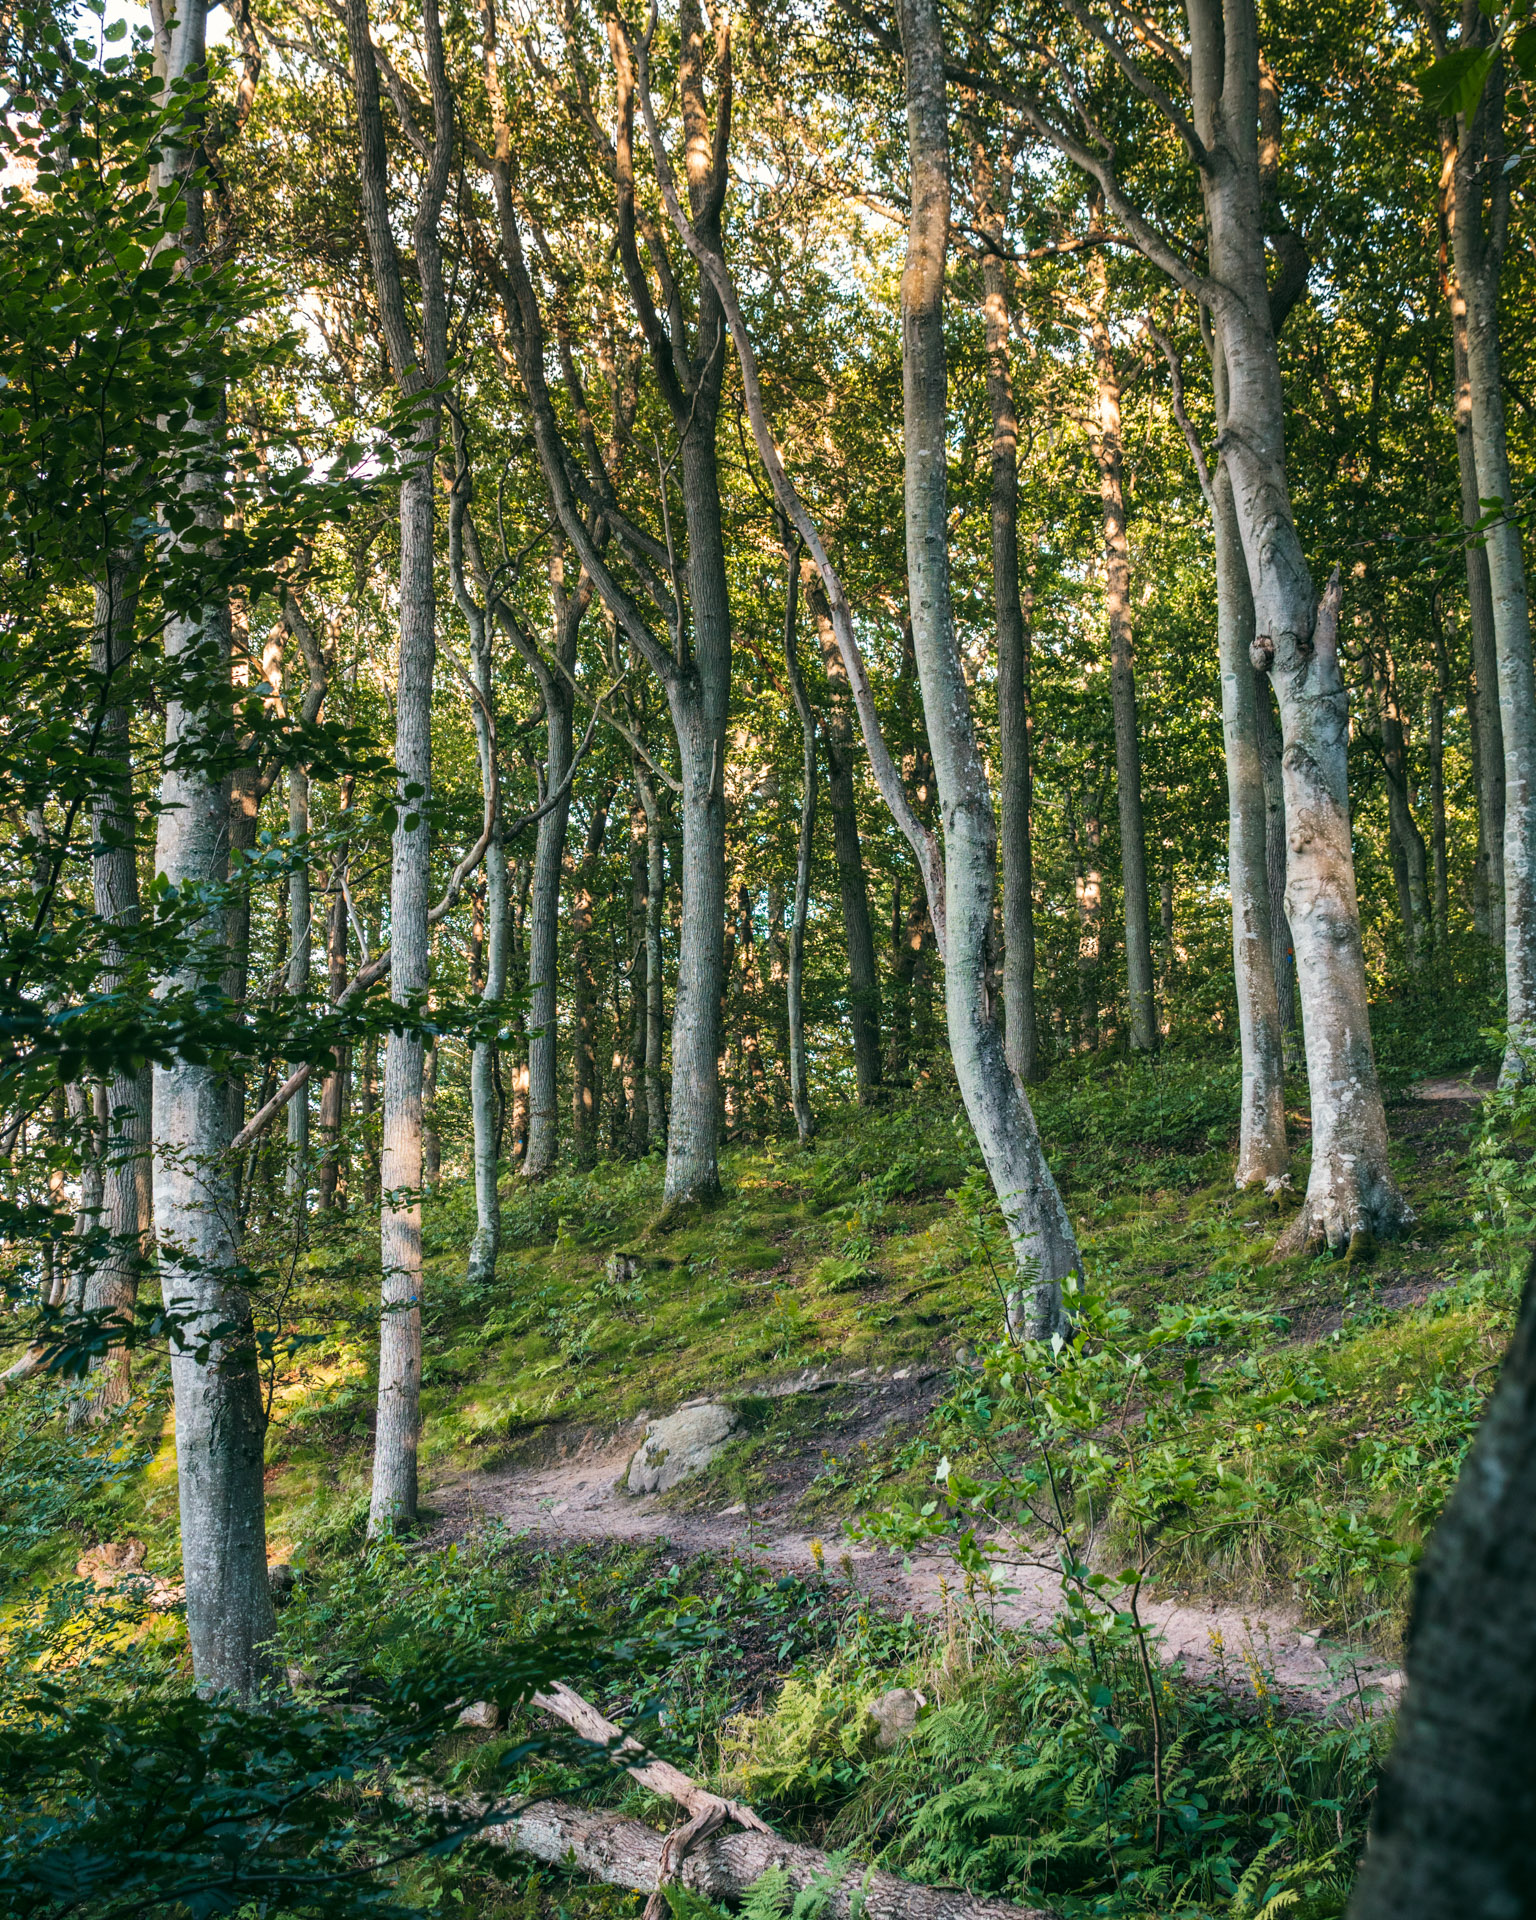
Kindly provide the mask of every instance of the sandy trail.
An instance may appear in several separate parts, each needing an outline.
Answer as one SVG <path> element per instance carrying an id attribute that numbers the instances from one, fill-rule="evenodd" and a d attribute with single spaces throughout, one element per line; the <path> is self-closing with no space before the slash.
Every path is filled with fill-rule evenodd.
<path id="1" fill-rule="evenodd" d="M 561 1437 L 558 1456 L 544 1464 L 510 1467 L 437 1485 L 431 1495 L 438 1539 L 457 1537 L 493 1519 L 520 1535 L 555 1542 L 666 1542 L 682 1556 L 728 1551 L 756 1555 L 776 1569 L 807 1574 L 814 1565 L 812 1545 L 818 1538 L 827 1564 L 843 1567 L 876 1602 L 892 1611 L 943 1616 L 946 1589 L 954 1595 L 963 1583 L 952 1562 L 940 1553 L 900 1556 L 830 1533 L 820 1536 L 777 1520 L 772 1504 L 749 1516 L 741 1507 L 710 1514 L 684 1513 L 629 1494 L 618 1485 L 644 1429 L 642 1423 L 606 1435 L 590 1430 Z M 1260 1678 L 1292 1710 L 1375 1712 L 1396 1702 L 1402 1675 L 1380 1658 L 1308 1631 L 1295 1615 L 1273 1607 L 1237 1607 L 1209 1602 L 1142 1597 L 1141 1616 L 1154 1628 L 1161 1656 L 1197 1680 L 1220 1680 L 1251 1691 Z M 1062 1577 L 1050 1568 L 999 1559 L 995 1564 L 995 1616 L 1000 1624 L 1045 1634 L 1062 1608 Z"/>

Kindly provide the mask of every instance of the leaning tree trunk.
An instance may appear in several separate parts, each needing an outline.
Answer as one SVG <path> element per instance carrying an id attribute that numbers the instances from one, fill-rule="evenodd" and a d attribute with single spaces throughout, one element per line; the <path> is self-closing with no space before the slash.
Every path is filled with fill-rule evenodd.
<path id="1" fill-rule="evenodd" d="M 1015 1249 L 1021 1296 L 1009 1314 L 1033 1339 L 1050 1337 L 1062 1324 L 1061 1285 L 1080 1268 L 1075 1238 L 1044 1155 L 1027 1098 L 1008 1062 L 985 982 L 996 862 L 996 827 L 954 628 L 949 571 L 947 485 L 947 372 L 943 326 L 943 295 L 950 215 L 950 171 L 942 38 L 935 0 L 901 0 L 899 23 L 906 57 L 911 210 L 902 293 L 905 527 L 913 636 L 943 826 L 945 999 L 950 1050 L 959 1085 Z"/>
<path id="2" fill-rule="evenodd" d="M 1536 1268 L 1533 1264 L 1497 1391 L 1418 1570 L 1408 1641 L 1407 1682 L 1394 1744 L 1378 1788 L 1371 1832 L 1349 1910 L 1350 1920 L 1530 1920 L 1536 1911 L 1531 1842 L 1536 1826 L 1536 1578 Z"/>
<path id="3" fill-rule="evenodd" d="M 95 913 L 107 927 L 127 932 L 138 925 L 141 913 L 136 852 L 128 707 L 123 703 L 122 684 L 130 670 L 135 596 L 130 555 L 111 555 L 96 591 L 92 666 L 102 680 L 103 711 L 98 750 L 105 774 L 92 799 L 92 872 Z M 153 1229 L 151 1138 L 153 1075 L 148 1066 L 135 1073 L 114 1073 L 106 1087 L 108 1113 L 103 1131 L 104 1224 L 109 1238 L 105 1255 L 89 1276 L 83 1300 L 86 1311 L 126 1323 L 133 1315 L 140 1269 L 149 1252 Z M 126 1344 L 113 1347 L 96 1366 L 90 1416 L 100 1419 L 127 1402 L 131 1392 L 130 1352 Z M 103 956 L 103 991 L 121 991 L 125 949 L 110 934 Z"/>
<path id="4" fill-rule="evenodd" d="M 1102 251 L 1094 255 L 1095 298 L 1090 329 L 1096 368 L 1095 410 L 1092 441 L 1099 474 L 1104 549 L 1106 609 L 1110 634 L 1110 681 L 1115 738 L 1130 1041 L 1132 1051 L 1153 1052 L 1158 1040 L 1144 821 L 1142 812 L 1139 731 L 1133 660 L 1133 626 L 1122 451 L 1121 392 L 1106 315 L 1108 292 L 1107 269 Z"/>
<path id="5" fill-rule="evenodd" d="M 410 325 L 388 191 L 388 160 L 366 0 L 346 0 L 345 14 L 358 120 L 360 191 L 373 279 L 392 376 L 415 413 L 400 489 L 399 658 L 396 706 L 397 819 L 391 853 L 391 998 L 412 1024 L 390 1034 L 385 1058 L 380 1166 L 382 1278 L 378 1400 L 369 1524 L 371 1536 L 414 1521 L 417 1509 L 421 1366 L 421 1219 L 423 1044 L 418 1028 L 430 974 L 429 893 L 432 680 L 435 663 L 434 471 L 440 416 L 433 390 L 447 377 L 446 316 L 437 228 L 450 171 L 453 115 L 436 0 L 425 0 L 422 22 L 434 131 L 412 229 L 421 312 L 421 347 Z"/>
<path id="6" fill-rule="evenodd" d="M 789 552 L 786 570 L 786 605 L 783 643 L 787 675 L 802 734 L 802 789 L 794 899 L 788 942 L 786 998 L 791 1099 L 800 1145 L 808 1145 L 815 1133 L 815 1121 L 809 1098 L 803 1000 L 804 947 L 817 802 L 816 723 L 800 668 L 796 635 L 799 575 L 794 552 Z"/>
<path id="7" fill-rule="evenodd" d="M 567 794 L 538 821 L 533 873 L 528 954 L 530 992 L 528 1018 L 528 1133 L 521 1173 L 529 1179 L 542 1178 L 552 1170 L 558 1153 L 558 981 L 560 900 L 570 801 Z M 568 689 L 551 675 L 546 689 L 547 723 L 546 793 L 555 794 L 565 783 L 574 751 L 572 705 Z"/>
<path id="8" fill-rule="evenodd" d="M 849 974 L 849 1019 L 858 1102 L 862 1107 L 875 1100 L 882 1076 L 879 985 L 867 880 L 863 859 L 854 776 L 854 731 L 849 682 L 814 561 L 802 559 L 799 572 L 817 633 L 830 696 L 824 730 L 828 767 L 828 795 Z"/>
<path id="9" fill-rule="evenodd" d="M 182 1058 L 154 1068 L 154 1207 L 162 1298 L 175 1327 L 171 1350 L 182 1559 L 194 1675 L 200 1688 L 253 1696 L 274 1674 L 270 1645 L 276 1627 L 266 1566 L 263 1470 L 265 1424 L 250 1303 L 239 1284 L 234 1195 L 225 1154 L 232 1134 L 228 1078 L 216 1063 Z M 217 897 L 228 878 L 230 795 L 228 779 L 199 769 L 218 764 L 226 743 L 227 708 L 218 686 L 226 673 L 230 642 L 228 605 L 210 605 L 200 616 L 167 619 L 163 639 L 168 660 L 194 670 L 166 703 L 166 765 L 161 784 L 155 861 L 157 877 L 180 898 Z M 193 931 L 192 951 L 161 989 L 205 992 L 220 983 L 225 959 L 225 917 L 213 905 Z M 194 169 L 195 131 L 165 142 L 161 181 L 184 183 L 183 253 L 195 262 L 204 245 L 202 191 Z M 188 0 L 166 37 L 165 86 L 169 100 L 178 84 L 204 73 L 206 12 L 199 0 Z M 186 499 L 210 554 L 222 525 L 222 511 L 205 474 L 189 483 Z M 224 433 L 221 407 L 207 424 L 210 440 Z M 219 470 L 216 447 L 206 469 Z"/>

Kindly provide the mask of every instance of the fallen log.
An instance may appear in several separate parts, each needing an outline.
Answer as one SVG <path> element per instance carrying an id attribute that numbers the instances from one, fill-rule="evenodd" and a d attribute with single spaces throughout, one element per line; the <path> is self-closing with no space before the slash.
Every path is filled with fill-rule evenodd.
<path id="1" fill-rule="evenodd" d="M 668 1837 L 636 1821 L 613 1813 L 581 1809 L 558 1801 L 545 1801 L 483 1830 L 482 1838 L 553 1865 L 569 1865 L 609 1884 L 653 1896 L 664 1878 L 673 1878 L 697 1894 L 728 1907 L 738 1907 L 749 1888 L 771 1869 L 783 1871 L 793 1895 L 816 1885 L 827 1889 L 826 1920 L 847 1920 L 855 1912 L 864 1920 L 1055 1920 L 1049 1911 L 978 1898 L 958 1889 L 934 1887 L 872 1869 L 850 1868 L 831 1886 L 828 1854 L 758 1829 L 722 1831 L 698 1838 L 668 1874 L 662 1858 Z"/>

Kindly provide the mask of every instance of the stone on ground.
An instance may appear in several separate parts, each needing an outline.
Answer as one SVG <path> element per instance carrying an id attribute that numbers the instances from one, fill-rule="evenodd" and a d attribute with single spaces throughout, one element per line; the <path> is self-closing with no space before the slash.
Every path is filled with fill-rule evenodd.
<path id="1" fill-rule="evenodd" d="M 630 1462 L 624 1484 L 630 1494 L 637 1495 L 665 1492 L 686 1477 L 708 1466 L 737 1426 L 737 1417 L 731 1409 L 716 1403 L 694 1402 L 659 1420 L 649 1421 L 643 1440 Z"/>

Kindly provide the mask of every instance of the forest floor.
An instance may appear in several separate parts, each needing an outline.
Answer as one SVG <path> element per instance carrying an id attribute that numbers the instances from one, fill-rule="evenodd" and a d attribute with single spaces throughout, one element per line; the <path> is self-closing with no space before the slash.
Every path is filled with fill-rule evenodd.
<path id="1" fill-rule="evenodd" d="M 1388 1110 L 1394 1171 L 1414 1212 L 1410 1231 L 1367 1264 L 1272 1256 L 1295 1197 L 1238 1196 L 1229 1186 L 1236 1080 L 1229 1061 L 1174 1056 L 1141 1066 L 1094 1062 L 1041 1088 L 1036 1109 L 1084 1251 L 1085 1407 L 1053 1415 L 1050 1469 L 1105 1604 L 1090 1629 L 1063 1588 L 1060 1546 L 1027 1524 L 1018 1490 L 1038 1437 L 999 1335 L 995 1215 L 953 1095 L 929 1086 L 870 1112 L 829 1114 L 812 1149 L 774 1138 L 727 1149 L 721 1202 L 659 1232 L 660 1159 L 610 1163 L 504 1187 L 505 1248 L 493 1283 L 465 1286 L 471 1196 L 451 1167 L 427 1206 L 422 1527 L 386 1552 L 363 1550 L 374 1387 L 376 1225 L 365 1209 L 304 1231 L 264 1221 L 250 1241 L 256 1308 L 269 1333 L 268 1546 L 299 1578 L 279 1618 L 285 1657 L 323 1693 L 354 1698 L 455 1641 L 588 1624 L 637 1669 L 592 1682 L 612 1713 L 658 1712 L 678 1763 L 758 1803 L 784 1829 L 932 1878 L 1047 1900 L 1063 1914 L 1248 1915 L 1242 1864 L 1269 1861 L 1266 1899 L 1294 1886 L 1301 1920 L 1341 1913 L 1371 1786 L 1419 1546 L 1447 1493 L 1498 1372 L 1536 1211 L 1536 1094 L 1485 1100 L 1486 1082 L 1442 1074 L 1400 1091 Z M 149 1366 L 124 1428 L 67 1432 L 43 1395 L 0 1403 L 0 1541 L 12 1580 L 7 1609 L 70 1575 L 83 1549 L 136 1536 L 150 1571 L 174 1580 L 178 1554 L 174 1449 L 163 1367 Z M 701 1400 L 728 1407 L 736 1430 L 708 1467 L 662 1494 L 635 1498 L 620 1483 L 649 1421 Z M 478 1914 L 628 1914 L 623 1898 L 568 1884 L 541 1909 L 470 1875 Z M 869 1702 L 898 1681 L 927 1700 L 921 1736 L 893 1755 L 869 1746 Z M 1138 1546 L 1148 1567 L 1137 1605 L 1169 1678 L 1143 1681 L 1113 1576 Z M 1184 1821 L 1181 1855 L 1146 1848 L 1148 1793 Z M 185 1663 L 176 1619 L 158 1616 L 145 1655 Z M 1159 1701 L 1165 1750 L 1184 1756 L 1162 1782 L 1146 1716 Z M 1114 1366 L 1138 1367 L 1143 1345 L 1169 1363 L 1116 1390 Z M 1294 1109 L 1295 1187 L 1307 1178 L 1307 1115 Z"/>

